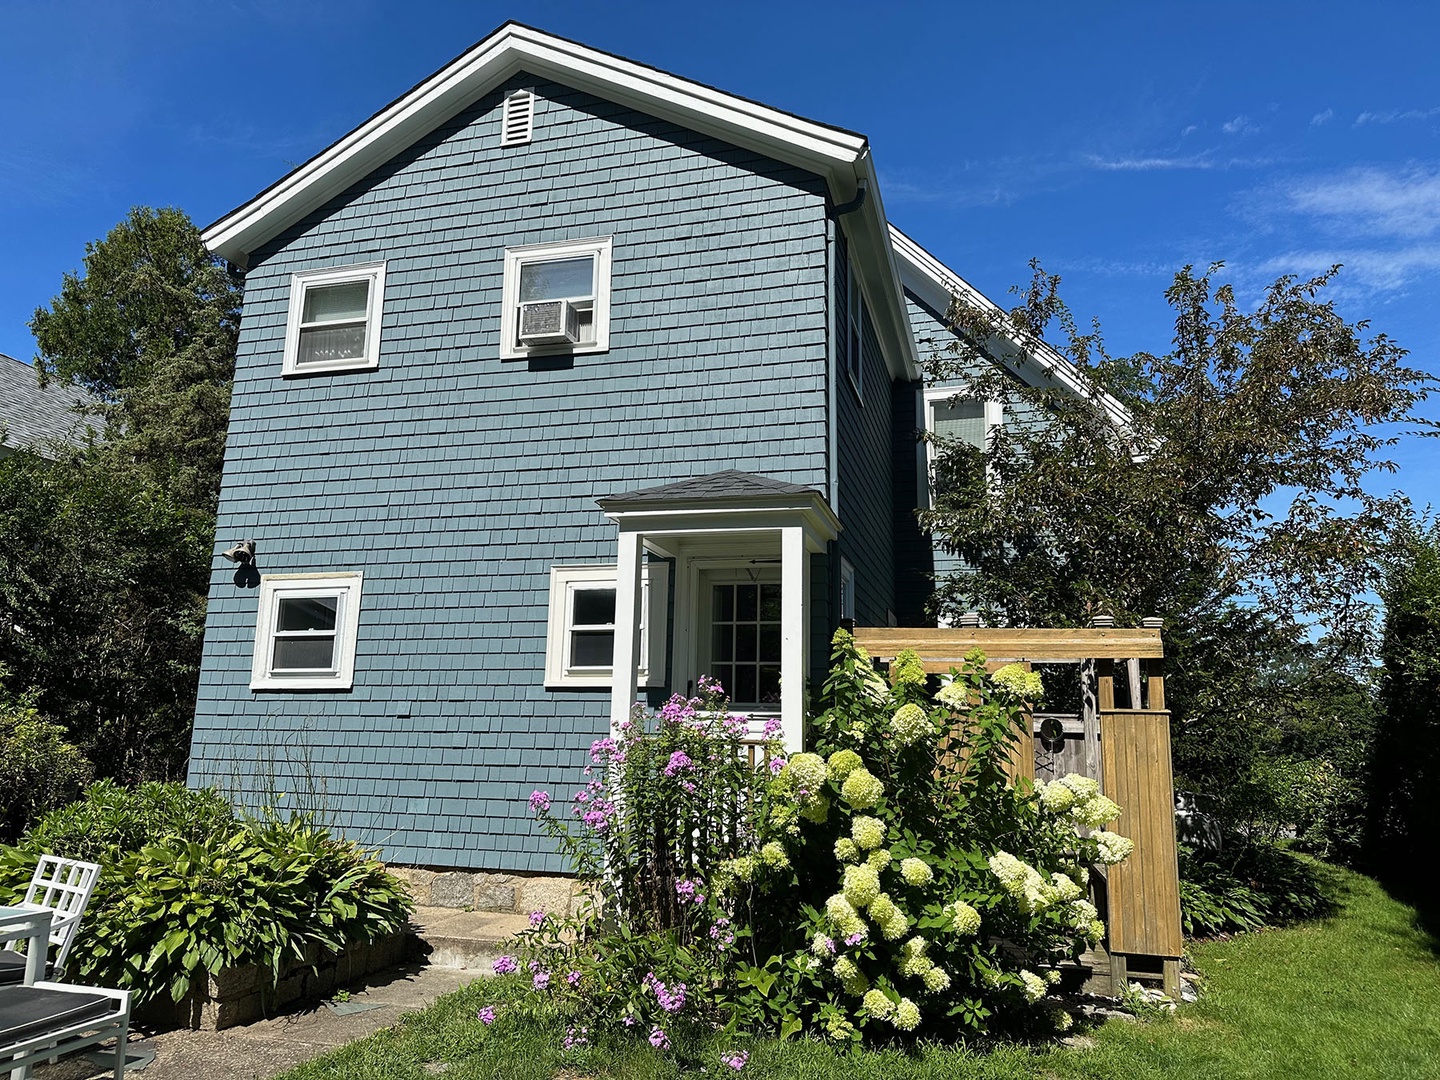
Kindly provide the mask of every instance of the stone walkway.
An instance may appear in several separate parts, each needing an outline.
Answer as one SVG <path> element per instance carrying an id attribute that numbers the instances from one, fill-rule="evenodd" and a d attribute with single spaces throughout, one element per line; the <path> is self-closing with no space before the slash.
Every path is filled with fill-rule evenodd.
<path id="1" fill-rule="evenodd" d="M 297 1012 L 222 1031 L 173 1031 L 142 1038 L 143 1033 L 131 1032 L 131 1065 L 125 1074 L 143 1080 L 268 1080 L 312 1058 L 397 1023 L 403 1013 L 416 1010 L 486 974 L 500 942 L 526 925 L 524 916 L 459 911 L 454 909 L 420 908 L 412 921 L 430 950 L 428 963 L 411 965 L 394 972 L 377 974 L 349 987 L 349 999 L 343 1002 L 309 1003 Z M 80 1058 L 34 1069 L 33 1080 L 99 1080 L 113 1076 L 110 1070 Z M 140 1059 L 153 1051 L 153 1060 L 142 1065 Z"/>

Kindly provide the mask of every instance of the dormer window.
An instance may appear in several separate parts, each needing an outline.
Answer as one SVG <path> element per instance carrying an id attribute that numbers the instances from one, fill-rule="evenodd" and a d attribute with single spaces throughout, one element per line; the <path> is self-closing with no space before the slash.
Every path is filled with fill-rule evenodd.
<path id="1" fill-rule="evenodd" d="M 505 256 L 501 355 L 505 360 L 544 355 L 603 352 L 608 349 L 611 237 L 590 240 L 532 245 L 508 249 Z"/>
<path id="2" fill-rule="evenodd" d="M 289 314 L 282 371 L 286 376 L 312 373 L 372 369 L 378 367 L 380 320 L 384 281 L 384 262 L 357 266 L 301 272 L 292 276 Z"/>

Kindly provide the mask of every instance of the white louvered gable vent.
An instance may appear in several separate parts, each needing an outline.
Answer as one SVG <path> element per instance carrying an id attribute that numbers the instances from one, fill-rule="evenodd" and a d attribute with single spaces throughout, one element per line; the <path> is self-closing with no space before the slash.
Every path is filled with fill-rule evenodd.
<path id="1" fill-rule="evenodd" d="M 500 145 L 505 146 L 518 145 L 528 143 L 532 140 L 535 96 L 533 90 L 523 89 L 508 93 L 504 99 Z"/>

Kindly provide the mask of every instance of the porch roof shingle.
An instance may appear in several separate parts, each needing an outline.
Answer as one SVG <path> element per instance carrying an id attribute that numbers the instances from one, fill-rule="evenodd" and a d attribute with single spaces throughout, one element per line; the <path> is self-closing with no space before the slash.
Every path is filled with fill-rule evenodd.
<path id="1" fill-rule="evenodd" d="M 691 502 L 709 500 L 735 500 L 804 494 L 820 494 L 814 488 L 761 475 L 731 469 L 660 485 L 602 497 L 602 502 L 607 505 L 653 504 L 671 502 Z"/>

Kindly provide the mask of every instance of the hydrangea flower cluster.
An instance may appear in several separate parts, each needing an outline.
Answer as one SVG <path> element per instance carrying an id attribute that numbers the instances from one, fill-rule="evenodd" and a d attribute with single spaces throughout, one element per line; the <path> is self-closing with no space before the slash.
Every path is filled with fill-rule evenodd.
<path id="1" fill-rule="evenodd" d="M 1022 664 L 1008 664 L 995 671 L 992 675 L 993 683 L 1013 696 L 1016 700 L 1037 704 L 1041 703 L 1043 698 L 1043 682 L 1039 673 L 1029 670 Z"/>
<path id="2" fill-rule="evenodd" d="M 934 874 L 930 867 L 924 860 L 912 857 L 901 860 L 900 867 L 901 876 L 907 885 L 918 887 L 931 883 L 934 879 Z"/>
<path id="3" fill-rule="evenodd" d="M 762 846 L 759 855 L 761 862 L 767 867 L 773 870 L 782 870 L 790 868 L 790 860 L 782 844 L 777 841 L 769 841 Z"/>
<path id="4" fill-rule="evenodd" d="M 1132 854 L 1134 849 L 1134 843 L 1128 838 L 1106 831 L 1100 831 L 1092 835 L 1099 848 L 1101 861 L 1107 865 L 1114 865 L 1122 862 Z"/>
<path id="5" fill-rule="evenodd" d="M 981 925 L 981 918 L 979 913 L 972 905 L 960 900 L 955 900 L 945 906 L 944 910 L 951 920 L 951 929 L 955 932 L 964 936 L 969 936 L 978 933 Z"/>
<path id="6" fill-rule="evenodd" d="M 869 851 L 881 848 L 886 839 L 887 831 L 885 823 L 880 819 L 870 816 L 858 815 L 851 819 L 851 837 L 858 850 Z"/>
<path id="7" fill-rule="evenodd" d="M 890 722 L 890 731 L 901 744 L 907 746 L 915 744 L 933 737 L 935 733 L 934 727 L 926 711 L 916 704 L 911 703 L 901 706 L 893 715 Z"/>
<path id="8" fill-rule="evenodd" d="M 883 783 L 862 766 L 850 772 L 841 786 L 841 794 L 848 805 L 857 810 L 870 809 L 876 805 L 885 792 Z"/>

